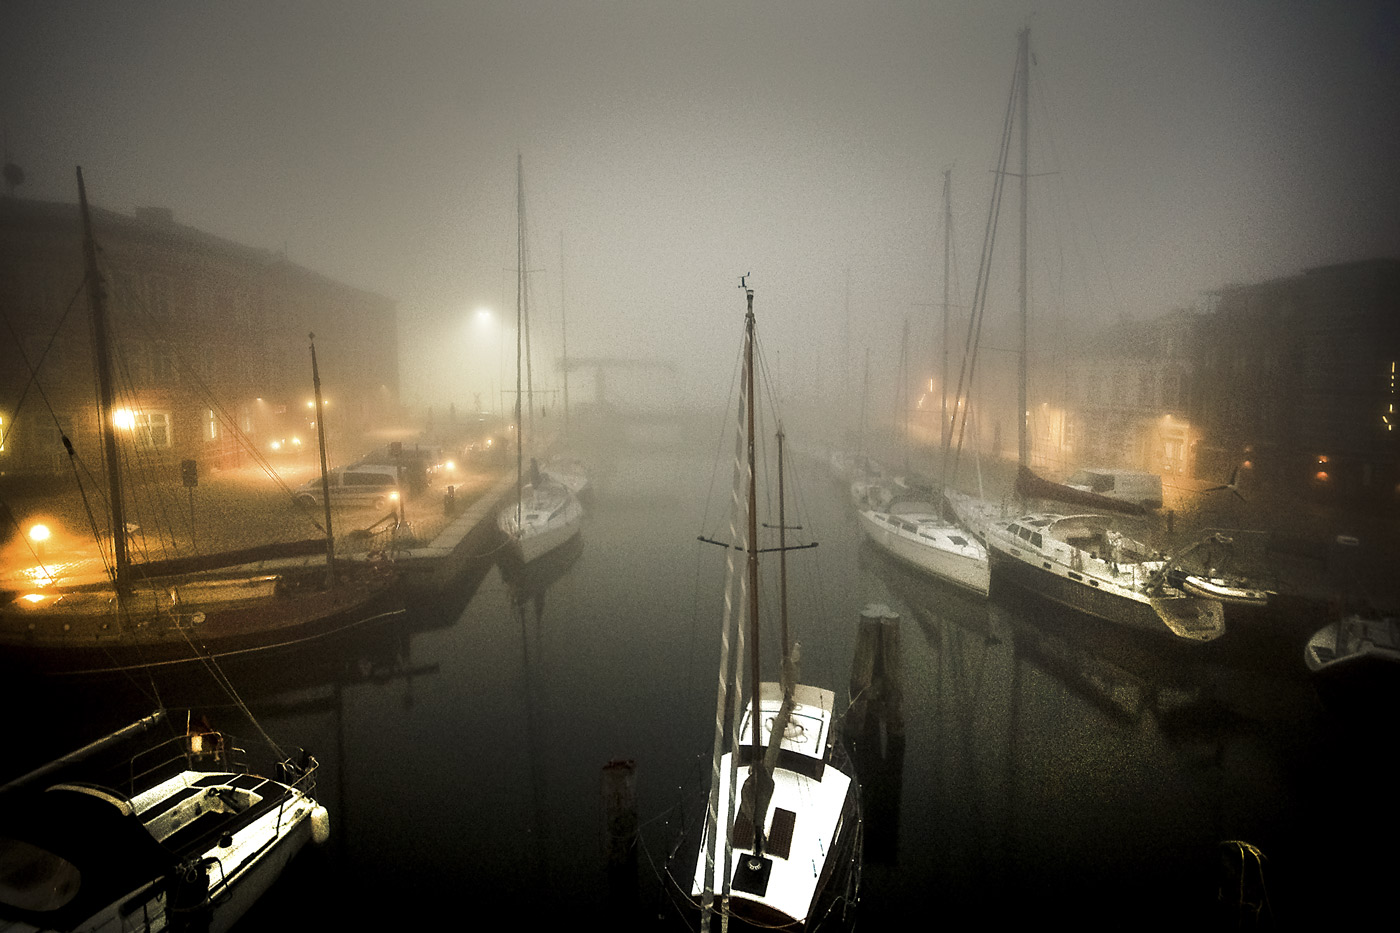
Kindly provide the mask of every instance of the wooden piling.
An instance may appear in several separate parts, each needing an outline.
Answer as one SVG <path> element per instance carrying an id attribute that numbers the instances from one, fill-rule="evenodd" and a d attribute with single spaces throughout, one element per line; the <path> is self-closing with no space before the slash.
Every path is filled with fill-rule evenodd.
<path id="1" fill-rule="evenodd" d="M 635 760 L 617 759 L 607 763 L 603 769 L 602 789 L 607 838 L 605 842 L 608 899 L 611 917 L 636 916 L 638 905 L 638 822 L 635 771 Z"/>
<path id="2" fill-rule="evenodd" d="M 899 616 L 883 604 L 869 604 L 862 610 L 850 682 L 851 707 L 847 715 L 847 729 L 851 734 L 862 735 L 882 723 L 887 734 L 903 734 L 902 703 L 902 683 L 899 644 Z"/>

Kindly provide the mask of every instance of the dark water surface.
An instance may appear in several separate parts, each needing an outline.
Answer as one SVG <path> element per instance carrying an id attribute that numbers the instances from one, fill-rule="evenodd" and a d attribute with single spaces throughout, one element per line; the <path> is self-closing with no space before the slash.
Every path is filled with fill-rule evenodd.
<path id="1" fill-rule="evenodd" d="M 1392 719 L 1340 716 L 1320 702 L 1301 660 L 1301 644 L 1257 631 L 1230 652 L 1184 652 L 1000 594 L 990 603 L 947 592 L 890 563 L 864 545 L 845 499 L 818 461 L 794 455 L 793 503 L 820 547 L 790 556 L 792 618 L 800 633 L 803 681 L 833 688 L 845 706 L 861 609 L 882 602 L 901 616 L 904 757 L 865 772 L 867 840 L 860 929 L 951 919 L 1067 921 L 1091 928 L 1153 928 L 1175 922 L 1230 928 L 1294 928 L 1366 917 L 1390 901 L 1397 822 Z M 488 556 L 455 593 L 422 606 L 372 638 L 277 665 L 233 668 L 228 676 L 264 731 L 285 748 L 305 747 L 320 759 L 319 794 L 332 813 L 332 839 L 324 849 L 306 852 L 242 927 L 259 931 L 384 922 L 417 928 L 485 921 L 508 928 L 571 920 L 652 929 L 662 895 L 659 875 L 707 774 L 715 689 L 724 550 L 696 541 L 696 535 L 722 532 L 729 466 L 715 466 L 715 434 L 657 430 L 594 460 L 595 494 L 578 547 L 510 582 Z M 36 755 L 64 750 L 151 710 L 152 684 L 133 680 L 77 687 L 9 684 L 6 720 L 11 773 Z M 605 876 L 604 765 L 633 760 L 642 839 L 636 907 L 616 909 Z M 156 685 L 163 703 L 199 705 L 214 723 L 254 744 L 260 738 L 239 707 L 201 675 Z"/>

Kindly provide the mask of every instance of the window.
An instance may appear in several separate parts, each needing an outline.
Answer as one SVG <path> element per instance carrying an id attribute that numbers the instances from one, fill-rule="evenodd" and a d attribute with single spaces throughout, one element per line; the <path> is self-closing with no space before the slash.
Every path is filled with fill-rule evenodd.
<path id="1" fill-rule="evenodd" d="M 219 423 L 217 415 L 215 411 L 211 409 L 206 409 L 204 419 L 203 436 L 206 441 L 213 441 L 218 439 L 219 435 Z"/>
<path id="2" fill-rule="evenodd" d="M 168 412 L 146 411 L 138 411 L 133 414 L 133 434 L 139 447 L 145 449 L 162 450 L 171 448 L 170 416 Z"/>

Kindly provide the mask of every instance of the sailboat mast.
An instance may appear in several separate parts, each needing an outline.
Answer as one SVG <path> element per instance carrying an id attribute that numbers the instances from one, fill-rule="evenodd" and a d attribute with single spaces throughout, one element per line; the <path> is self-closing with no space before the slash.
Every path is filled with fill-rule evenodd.
<path id="1" fill-rule="evenodd" d="M 1029 165 L 1028 151 L 1029 137 L 1029 28 L 1020 32 L 1018 53 L 1020 128 L 1020 230 L 1019 267 L 1020 359 L 1018 390 L 1018 462 L 1021 468 L 1028 467 L 1030 463 L 1028 424 L 1029 408 L 1027 385 L 1028 352 L 1028 199 Z"/>
<path id="2" fill-rule="evenodd" d="M 113 413 L 115 401 L 109 352 L 110 340 L 107 324 L 105 291 L 97 265 L 96 252 L 82 170 L 77 167 L 77 179 L 84 236 L 83 243 L 87 282 L 92 315 L 94 359 L 98 384 L 99 431 L 107 470 L 114 555 L 113 583 L 119 596 L 130 593 L 130 563 L 127 549 L 126 526 Z"/>
<path id="3" fill-rule="evenodd" d="M 331 502 L 323 407 L 323 399 L 313 333 L 308 334 L 313 372 L 313 381 L 319 454 L 326 535 L 327 587 L 334 586 L 336 574 Z"/>
<path id="4" fill-rule="evenodd" d="M 789 630 L 787 596 L 786 533 L 783 456 L 785 435 L 780 424 L 777 436 L 779 531 L 780 599 L 780 633 L 782 653 L 782 677 L 785 696 L 795 682 L 794 672 L 790 670 L 792 656 Z"/>
<path id="5" fill-rule="evenodd" d="M 522 415 L 523 385 L 523 373 L 522 369 L 525 274 L 525 247 L 523 181 L 523 159 L 519 153 L 517 159 L 517 355 L 516 363 L 517 378 L 515 414 L 516 418 L 517 475 L 516 530 L 523 529 L 523 433 L 524 427 Z"/>
<path id="6" fill-rule="evenodd" d="M 759 692 L 760 680 L 759 619 L 759 579 L 757 521 L 754 362 L 755 319 L 753 309 L 753 289 L 746 288 L 747 305 L 745 350 L 746 410 L 746 435 L 748 480 L 747 549 L 747 566 L 749 581 L 749 615 L 751 675 L 751 707 L 752 743 L 756 753 L 762 746 Z M 762 834 L 757 831 L 762 820 L 755 819 L 756 837 Z"/>
<path id="7" fill-rule="evenodd" d="M 951 244 L 951 168 L 944 171 L 943 199 L 944 205 L 943 289 L 942 340 L 942 360 L 940 424 L 940 442 L 942 453 L 942 485 L 947 486 L 947 456 L 951 438 L 951 425 L 948 418 L 948 403 L 949 329 L 950 264 Z"/>
<path id="8" fill-rule="evenodd" d="M 566 439 L 569 434 L 570 423 L 569 416 L 570 412 L 569 403 L 569 367 L 567 347 L 567 331 L 566 327 L 564 269 L 564 236 L 561 230 L 560 237 L 560 280 L 561 302 L 561 348 L 563 379 L 563 394 L 565 425 L 564 430 Z"/>

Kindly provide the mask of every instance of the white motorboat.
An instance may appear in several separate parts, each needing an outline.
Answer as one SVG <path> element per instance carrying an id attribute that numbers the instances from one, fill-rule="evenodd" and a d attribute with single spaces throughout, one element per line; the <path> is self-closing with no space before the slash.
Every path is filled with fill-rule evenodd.
<path id="1" fill-rule="evenodd" d="M 198 732 L 176 737 L 154 760 L 165 761 L 174 748 L 177 773 L 119 787 L 67 780 L 47 782 L 48 767 L 0 789 L 0 931 L 77 930 L 229 930 L 269 888 L 308 840 L 323 843 L 329 836 L 328 811 L 313 798 L 316 761 L 308 757 L 297 766 L 285 761 L 277 780 L 228 767 L 232 743 L 217 733 Z"/>

